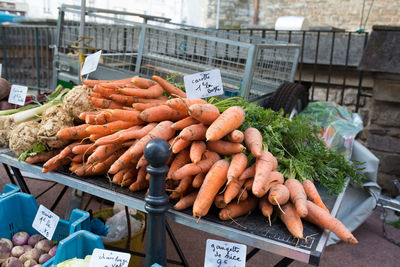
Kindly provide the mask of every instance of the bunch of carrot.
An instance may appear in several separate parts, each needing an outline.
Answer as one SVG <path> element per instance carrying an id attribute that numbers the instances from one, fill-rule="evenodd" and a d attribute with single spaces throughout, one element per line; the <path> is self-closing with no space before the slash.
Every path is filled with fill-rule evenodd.
<path id="1" fill-rule="evenodd" d="M 173 154 L 168 163 L 170 168 L 167 176 L 166 187 L 171 199 L 180 199 L 173 208 L 180 210 L 192 207 L 194 217 L 199 219 L 207 214 L 213 204 L 221 209 L 219 214 L 220 220 L 226 220 L 247 214 L 259 207 L 263 214 L 269 218 L 273 210 L 273 206 L 277 206 L 280 217 L 294 237 L 303 238 L 301 218 L 311 221 L 334 232 L 340 237 L 350 243 L 357 242 L 350 232 L 345 232 L 324 207 L 315 188 L 307 182 L 303 185 L 296 180 L 290 179 L 285 182 L 282 174 L 277 171 L 277 159 L 269 152 L 264 150 L 261 133 L 255 128 L 250 128 L 243 132 L 237 130 L 245 120 L 245 112 L 240 106 L 233 106 L 220 113 L 217 107 L 201 99 L 187 99 L 185 93 L 158 76 L 153 76 L 153 80 L 137 77 L 127 79 L 110 81 L 82 81 L 86 85 L 92 88 L 89 99 L 99 110 L 81 113 L 80 118 L 84 124 L 60 130 L 56 136 L 73 142 L 43 164 L 43 172 L 51 171 L 63 165 L 69 165 L 69 170 L 79 176 L 100 175 L 112 175 L 112 182 L 122 186 L 128 186 L 131 191 L 147 190 L 149 183 L 149 175 L 146 170 L 148 164 L 143 154 L 145 146 L 153 138 L 162 138 L 170 143 Z M 307 196 L 312 202 L 307 201 Z"/>

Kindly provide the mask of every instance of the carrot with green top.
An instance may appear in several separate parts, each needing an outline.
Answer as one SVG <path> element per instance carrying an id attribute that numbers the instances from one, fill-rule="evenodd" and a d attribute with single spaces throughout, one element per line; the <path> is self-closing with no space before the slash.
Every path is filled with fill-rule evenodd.
<path id="1" fill-rule="evenodd" d="M 199 219 L 207 214 L 220 188 L 224 185 L 227 180 L 227 173 L 229 166 L 229 162 L 225 160 L 219 160 L 213 164 L 211 168 L 208 172 L 200 189 L 193 206 L 193 216 Z"/>
<path id="2" fill-rule="evenodd" d="M 179 96 L 183 98 L 187 98 L 186 93 L 171 84 L 164 79 L 158 76 L 154 75 L 153 77 L 152 75 L 152 79 L 162 86 L 162 88 L 171 96 Z"/>

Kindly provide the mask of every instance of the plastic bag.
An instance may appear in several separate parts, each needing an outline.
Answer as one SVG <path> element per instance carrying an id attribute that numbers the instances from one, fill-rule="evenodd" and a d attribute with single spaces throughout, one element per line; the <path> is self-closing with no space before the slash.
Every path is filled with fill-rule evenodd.
<path id="1" fill-rule="evenodd" d="M 121 210 L 121 211 L 115 214 L 106 221 L 106 226 L 109 226 L 108 233 L 107 237 L 101 236 L 103 242 L 111 242 L 118 241 L 124 239 L 128 237 L 128 230 L 126 217 L 125 210 Z M 132 236 L 141 231 L 144 226 L 144 222 L 135 218 L 131 213 L 130 215 L 131 236 Z"/>
<path id="2" fill-rule="evenodd" d="M 352 153 L 352 149 L 356 135 L 363 129 L 363 121 L 359 114 L 355 113 L 351 114 L 344 107 L 340 106 L 333 102 L 311 102 L 300 114 L 300 115 L 307 118 L 323 128 L 321 136 L 329 149 L 333 149 L 340 154 L 345 153 L 345 158 L 350 160 Z"/>

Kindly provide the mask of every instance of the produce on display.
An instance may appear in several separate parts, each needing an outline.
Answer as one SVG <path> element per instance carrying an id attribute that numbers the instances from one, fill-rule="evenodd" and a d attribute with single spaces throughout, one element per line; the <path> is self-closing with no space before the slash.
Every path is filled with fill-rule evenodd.
<path id="1" fill-rule="evenodd" d="M 33 161 L 33 156 L 25 157 L 26 162 L 44 162 L 42 172 L 49 172 L 63 166 L 78 176 L 92 176 L 107 175 L 113 183 L 128 187 L 132 191 L 148 190 L 149 176 L 146 169 L 148 164 L 143 154 L 146 145 L 151 139 L 160 138 L 169 142 L 173 154 L 168 163 L 170 169 L 167 174 L 166 189 L 172 199 L 179 199 L 173 208 L 181 210 L 193 207 L 193 215 L 198 221 L 207 214 L 213 204 L 221 209 L 219 216 L 223 221 L 247 214 L 258 207 L 271 225 L 271 216 L 274 209 L 293 235 L 303 239 L 302 218 L 336 233 L 346 242 L 353 243 L 358 242 L 334 222 L 315 189 L 313 181 L 317 181 L 331 193 L 338 194 L 343 190 L 347 176 L 360 183 L 362 177 L 359 167 L 345 160 L 343 156 L 329 150 L 318 136 L 319 128 L 299 116 L 290 119 L 281 113 L 265 109 L 240 97 L 221 99 L 213 97 L 207 101 L 200 99 L 186 99 L 186 93 L 160 77 L 153 75 L 153 80 L 140 77 L 109 81 L 87 80 L 67 93 L 62 102 L 62 107 L 66 112 L 58 127 L 58 132 L 47 131 L 65 145 L 52 147 L 61 149 L 43 153 L 42 161 Z M 63 114 L 56 106 L 43 114 L 41 122 L 54 119 L 55 114 Z M 315 214 L 326 216 L 324 221 L 314 222 Z M 307 198 L 319 205 L 317 210 L 307 202 Z M 46 144 L 45 151 L 51 149 L 50 145 Z M 309 207 L 314 211 L 308 215 Z"/>

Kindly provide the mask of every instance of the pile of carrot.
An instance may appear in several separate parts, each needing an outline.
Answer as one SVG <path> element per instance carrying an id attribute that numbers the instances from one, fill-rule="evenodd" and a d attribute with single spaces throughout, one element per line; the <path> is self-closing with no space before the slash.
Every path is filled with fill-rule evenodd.
<path id="1" fill-rule="evenodd" d="M 243 132 L 237 130 L 245 120 L 245 112 L 240 106 L 233 106 L 220 113 L 217 107 L 201 99 L 186 99 L 186 93 L 172 85 L 159 76 L 153 76 L 152 80 L 139 77 L 120 80 L 106 81 L 89 80 L 82 83 L 92 88 L 89 99 L 98 110 L 79 114 L 83 124 L 60 130 L 56 136 L 71 142 L 68 146 L 55 155 L 51 155 L 43 166 L 43 172 L 49 172 L 61 166 L 69 166 L 69 170 L 79 176 L 106 175 L 116 184 L 128 187 L 132 191 L 147 190 L 149 184 L 148 163 L 143 154 L 146 143 L 155 138 L 162 138 L 171 144 L 172 156 L 168 162 L 169 168 L 166 184 L 166 189 L 171 199 L 178 199 L 174 207 L 178 210 L 192 208 L 194 217 L 198 220 L 206 215 L 213 204 L 221 209 L 218 216 L 222 220 L 232 219 L 259 209 L 269 220 L 274 208 L 292 235 L 300 239 L 304 238 L 302 220 L 306 220 L 332 231 L 345 241 L 354 244 L 358 242 L 354 237 L 339 221 L 330 215 L 311 181 L 300 182 L 294 179 L 286 180 L 277 169 L 277 159 L 268 151 L 264 150 L 261 133 L 255 128 L 250 128 Z"/>

